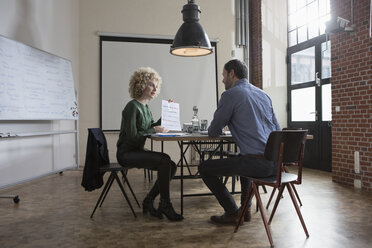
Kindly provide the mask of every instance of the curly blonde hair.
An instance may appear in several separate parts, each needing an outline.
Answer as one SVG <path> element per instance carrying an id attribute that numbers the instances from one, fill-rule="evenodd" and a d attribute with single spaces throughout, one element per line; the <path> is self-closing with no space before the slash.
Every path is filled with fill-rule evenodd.
<path id="1" fill-rule="evenodd" d="M 147 67 L 142 67 L 133 73 L 133 74 L 130 79 L 129 86 L 129 93 L 131 98 L 136 99 L 141 97 L 148 83 L 152 81 L 156 81 L 158 82 L 157 95 L 160 91 L 160 86 L 162 82 L 162 80 L 159 74 L 153 68 Z"/>

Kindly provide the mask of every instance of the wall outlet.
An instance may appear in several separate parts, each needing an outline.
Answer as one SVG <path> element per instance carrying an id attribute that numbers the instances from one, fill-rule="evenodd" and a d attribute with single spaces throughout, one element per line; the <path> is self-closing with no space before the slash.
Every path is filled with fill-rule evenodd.
<path id="1" fill-rule="evenodd" d="M 359 188 L 360 190 L 361 186 L 361 180 L 355 179 L 354 180 L 354 186 L 355 188 Z"/>

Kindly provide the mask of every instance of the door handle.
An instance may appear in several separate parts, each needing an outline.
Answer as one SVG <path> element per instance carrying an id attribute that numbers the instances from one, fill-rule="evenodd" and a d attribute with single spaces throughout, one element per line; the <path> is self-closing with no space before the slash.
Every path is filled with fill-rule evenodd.
<path id="1" fill-rule="evenodd" d="M 319 72 L 316 72 L 315 77 L 315 84 L 319 87 L 320 87 L 320 83 Z"/>
<path id="2" fill-rule="evenodd" d="M 317 122 L 318 118 L 318 114 L 317 110 L 313 111 L 308 113 L 313 114 L 315 115 L 315 119 Z"/>

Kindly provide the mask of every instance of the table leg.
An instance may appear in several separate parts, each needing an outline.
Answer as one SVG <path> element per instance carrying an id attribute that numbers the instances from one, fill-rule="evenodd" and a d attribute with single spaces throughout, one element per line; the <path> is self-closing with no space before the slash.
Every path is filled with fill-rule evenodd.
<path id="1" fill-rule="evenodd" d="M 183 195 L 184 197 L 183 190 L 183 175 L 184 177 L 183 168 L 183 159 L 184 155 L 183 148 L 183 141 L 182 141 L 178 142 L 178 143 L 180 147 L 181 157 L 181 165 L 180 163 L 181 169 L 181 174 L 180 178 L 181 182 L 180 183 L 181 187 L 180 189 L 181 193 L 180 197 L 181 195 L 181 215 L 183 215 Z"/>

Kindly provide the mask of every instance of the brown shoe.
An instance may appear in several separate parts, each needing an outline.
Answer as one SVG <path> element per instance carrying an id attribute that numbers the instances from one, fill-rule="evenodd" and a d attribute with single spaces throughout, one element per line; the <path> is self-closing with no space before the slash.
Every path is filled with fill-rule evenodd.
<path id="1" fill-rule="evenodd" d="M 244 214 L 244 220 L 245 222 L 249 222 L 251 219 L 251 213 L 250 209 L 251 211 L 250 207 L 248 208 L 247 208 Z M 240 214 L 242 208 L 243 207 L 239 208 L 239 212 L 238 213 Z"/>
<path id="2" fill-rule="evenodd" d="M 239 215 L 239 213 L 238 211 L 232 214 L 224 213 L 223 215 L 219 216 L 211 216 L 211 221 L 220 224 L 237 224 Z"/>

